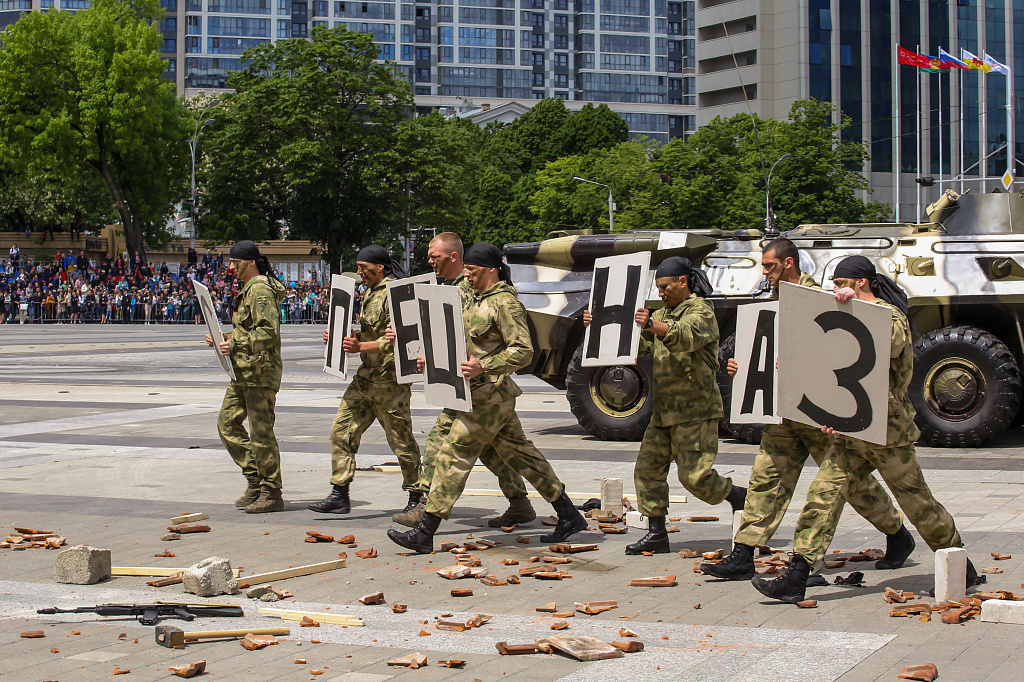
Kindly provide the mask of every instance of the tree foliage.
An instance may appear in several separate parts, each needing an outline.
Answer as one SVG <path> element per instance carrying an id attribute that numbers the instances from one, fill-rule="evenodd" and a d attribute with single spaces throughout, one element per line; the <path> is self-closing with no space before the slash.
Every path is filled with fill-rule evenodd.
<path id="1" fill-rule="evenodd" d="M 159 244 L 167 237 L 164 228 L 173 203 L 184 196 L 187 152 L 184 142 L 187 116 L 176 96 L 174 83 L 161 79 L 165 66 L 159 54 L 160 40 L 156 24 L 163 13 L 157 0 L 94 0 L 90 8 L 73 13 L 55 11 L 27 13 L 0 36 L 0 163 L 6 172 L 4 182 L 21 190 L 25 205 L 57 198 L 53 190 L 61 184 L 70 196 L 94 197 L 97 184 L 105 188 L 107 206 L 112 205 L 120 216 L 129 250 L 144 253 L 146 240 Z"/>

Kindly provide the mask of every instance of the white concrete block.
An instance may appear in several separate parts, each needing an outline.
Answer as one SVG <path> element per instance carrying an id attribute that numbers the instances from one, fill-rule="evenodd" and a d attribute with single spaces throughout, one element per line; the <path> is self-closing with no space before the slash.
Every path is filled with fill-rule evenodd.
<path id="1" fill-rule="evenodd" d="M 185 591 L 204 597 L 209 597 L 224 594 L 234 594 L 239 591 L 228 559 L 219 557 L 210 557 L 190 567 L 182 574 L 183 587 Z"/>
<path id="2" fill-rule="evenodd" d="M 1006 623 L 1024 625 L 1024 602 L 1020 601 L 998 600 L 986 600 L 982 602 L 981 620 L 985 622 Z"/>
<path id="3" fill-rule="evenodd" d="M 55 581 L 59 583 L 88 585 L 98 583 L 111 577 L 112 565 L 111 550 L 95 548 L 84 545 L 79 545 L 60 552 L 56 557 L 54 575 Z"/>
<path id="4" fill-rule="evenodd" d="M 738 532 L 742 522 L 743 514 L 743 510 L 738 510 L 733 512 L 732 525 L 732 537 L 733 539 L 732 546 L 735 547 L 735 538 Z"/>
<path id="5" fill-rule="evenodd" d="M 601 510 L 608 511 L 620 517 L 623 513 L 623 507 L 622 503 L 623 495 L 623 484 L 621 478 L 603 478 L 601 482 Z"/>
<path id="6" fill-rule="evenodd" d="M 966 581 L 967 551 L 962 548 L 948 548 L 935 551 L 935 601 L 957 601 L 966 596 Z"/>
<path id="7" fill-rule="evenodd" d="M 626 526 L 634 528 L 648 530 L 648 518 L 637 511 L 628 511 L 625 515 Z"/>

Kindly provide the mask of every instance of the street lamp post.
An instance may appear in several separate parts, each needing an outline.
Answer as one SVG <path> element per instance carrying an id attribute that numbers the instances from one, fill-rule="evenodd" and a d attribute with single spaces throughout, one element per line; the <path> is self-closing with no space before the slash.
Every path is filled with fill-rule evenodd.
<path id="1" fill-rule="evenodd" d="M 585 179 L 577 176 L 573 176 L 573 179 L 579 181 L 604 187 L 608 189 L 608 203 L 609 225 L 609 232 L 614 232 L 614 213 L 615 205 L 613 199 L 611 187 L 609 185 Z"/>
<path id="2" fill-rule="evenodd" d="M 777 160 L 772 166 L 768 174 L 766 181 L 766 217 L 765 221 L 766 231 L 766 237 L 773 238 L 779 235 L 775 225 L 775 218 L 774 213 L 771 207 L 770 196 L 770 183 L 772 174 L 779 163 L 788 157 L 793 155 L 790 153 L 786 153 Z"/>
<path id="3" fill-rule="evenodd" d="M 197 212 L 196 164 L 197 150 L 199 136 L 202 130 L 215 122 L 213 118 L 203 120 L 207 112 L 210 109 L 219 105 L 221 100 L 215 98 L 201 113 L 197 122 L 195 131 L 193 136 L 188 142 L 191 155 L 191 195 L 190 218 L 191 225 L 190 230 L 190 249 L 194 251 L 196 230 Z"/>

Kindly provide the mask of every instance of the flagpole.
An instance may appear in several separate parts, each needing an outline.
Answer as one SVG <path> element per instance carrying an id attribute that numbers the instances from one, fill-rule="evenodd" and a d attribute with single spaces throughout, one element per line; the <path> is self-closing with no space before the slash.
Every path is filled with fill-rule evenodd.
<path id="1" fill-rule="evenodd" d="M 1009 74 L 1006 75 L 1007 85 L 1007 106 L 1006 104 L 1008 133 L 1007 137 L 1008 161 L 1008 167 L 1011 178 L 1016 177 L 1014 141 L 1014 121 L 1013 112 L 1012 79 Z M 1011 179 L 1010 191 L 1012 191 L 1012 184 L 1013 180 Z"/>
<path id="2" fill-rule="evenodd" d="M 920 68 L 917 75 L 917 100 L 916 102 L 918 110 L 917 115 L 917 127 L 916 172 L 917 178 L 923 177 L 921 168 L 922 164 L 922 147 L 921 140 L 922 128 L 921 119 L 922 113 Z M 914 222 L 917 223 L 921 221 L 921 194 L 922 190 L 921 183 L 917 181 L 917 207 Z M 918 44 L 915 51 L 920 55 L 920 47 Z"/>
<path id="3" fill-rule="evenodd" d="M 962 70 L 959 74 L 958 92 L 959 96 L 958 112 L 959 116 L 959 160 L 958 169 L 960 177 L 960 193 L 963 194 L 964 190 L 964 114 L 963 107 L 964 101 L 963 86 L 964 74 Z M 963 59 L 963 48 L 961 48 L 961 59 Z"/>
<path id="4" fill-rule="evenodd" d="M 939 187 L 941 196 L 944 176 L 944 172 L 943 137 L 944 135 L 942 109 L 943 109 L 942 88 L 942 73 L 938 73 L 938 86 L 938 134 L 939 152 L 938 157 L 939 163 L 938 167 L 939 173 Z"/>
<path id="5" fill-rule="evenodd" d="M 979 82 L 979 87 L 981 98 L 984 104 L 984 113 L 982 113 L 981 132 L 981 144 L 979 168 L 981 181 L 981 193 L 987 193 L 987 182 L 988 172 L 987 168 L 988 140 L 988 109 L 989 107 L 987 95 L 987 78 L 983 79 L 979 78 L 984 84 L 983 88 Z"/>
<path id="6" fill-rule="evenodd" d="M 895 66 L 896 74 L 895 101 L 896 99 L 895 152 L 895 220 L 899 224 L 901 211 L 900 209 L 902 172 L 901 161 L 901 148 L 902 144 L 901 127 L 902 122 L 900 78 L 901 70 L 898 60 L 898 43 L 895 52 L 897 60 Z"/>

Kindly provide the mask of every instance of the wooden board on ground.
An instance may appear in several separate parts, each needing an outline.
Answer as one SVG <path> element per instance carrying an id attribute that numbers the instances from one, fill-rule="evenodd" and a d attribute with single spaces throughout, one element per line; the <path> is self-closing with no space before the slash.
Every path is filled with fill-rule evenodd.
<path id="1" fill-rule="evenodd" d="M 186 568 L 139 567 L 122 567 L 114 566 L 111 570 L 111 576 L 131 576 L 154 577 L 172 577 L 185 572 Z M 233 574 L 236 578 L 240 576 L 241 570 L 236 568 L 232 569 Z"/>
<path id="2" fill-rule="evenodd" d="M 504 493 L 499 490 L 477 489 L 465 489 L 461 495 L 466 496 L 503 497 Z M 600 494 L 577 492 L 567 492 L 568 497 L 575 499 L 582 499 L 599 498 Z M 672 495 L 668 498 L 670 503 L 686 503 L 688 498 L 684 495 Z M 542 499 L 541 495 L 535 491 L 528 491 L 527 497 L 538 499 Z M 638 501 L 636 494 L 627 494 L 622 497 L 632 502 Z"/>
<path id="3" fill-rule="evenodd" d="M 304 576 L 346 567 L 346 559 L 338 559 L 325 562 L 296 567 L 239 578 L 239 587 L 247 587 L 290 578 Z"/>
<path id="4" fill-rule="evenodd" d="M 186 523 L 190 523 L 208 519 L 210 518 L 208 514 L 202 513 L 194 513 L 190 514 L 187 514 L 175 517 L 171 519 L 171 524 L 176 525 Z"/>
<path id="5" fill-rule="evenodd" d="M 258 613 L 280 618 L 283 620 L 288 620 L 301 621 L 305 616 L 322 624 L 332 624 L 354 626 L 364 626 L 365 622 L 361 619 L 351 616 L 339 614 L 331 614 L 322 612 L 304 611 L 298 611 L 270 608 L 259 608 Z"/>

